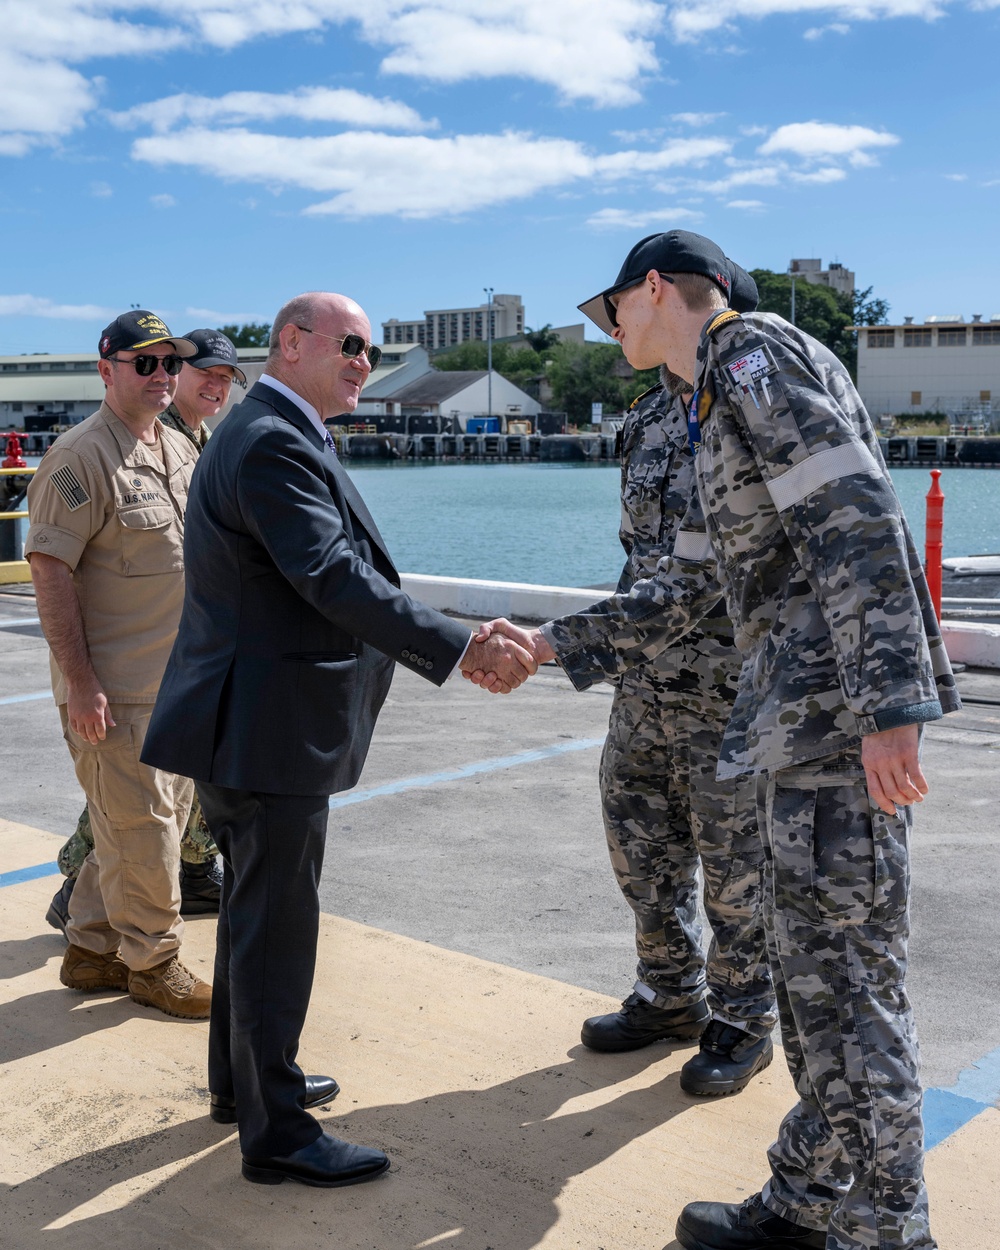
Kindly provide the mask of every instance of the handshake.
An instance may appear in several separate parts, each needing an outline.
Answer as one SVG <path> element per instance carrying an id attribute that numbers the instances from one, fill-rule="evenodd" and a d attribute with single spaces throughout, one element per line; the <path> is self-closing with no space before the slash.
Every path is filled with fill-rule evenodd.
<path id="1" fill-rule="evenodd" d="M 555 653 L 539 629 L 522 629 L 504 618 L 498 618 L 482 625 L 471 641 L 461 661 L 461 671 L 465 678 L 495 694 L 507 694 L 537 672 L 538 665 L 555 658 Z"/>

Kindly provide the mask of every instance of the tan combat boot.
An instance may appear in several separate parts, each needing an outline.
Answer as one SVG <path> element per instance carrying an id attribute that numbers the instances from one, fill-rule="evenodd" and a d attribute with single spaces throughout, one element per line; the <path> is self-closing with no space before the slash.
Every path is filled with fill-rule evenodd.
<path id="1" fill-rule="evenodd" d="M 171 1016 L 184 1019 L 199 1020 L 209 1018 L 211 1005 L 211 986 L 202 981 L 187 970 L 175 955 L 163 963 L 147 970 L 130 972 L 127 987 L 131 999 L 138 1004 L 154 1007 Z"/>
<path id="2" fill-rule="evenodd" d="M 129 970 L 116 951 L 109 954 L 102 954 L 89 951 L 71 943 L 65 952 L 60 972 L 60 981 L 66 987 L 82 991 L 114 990 L 125 991 L 129 989 Z"/>

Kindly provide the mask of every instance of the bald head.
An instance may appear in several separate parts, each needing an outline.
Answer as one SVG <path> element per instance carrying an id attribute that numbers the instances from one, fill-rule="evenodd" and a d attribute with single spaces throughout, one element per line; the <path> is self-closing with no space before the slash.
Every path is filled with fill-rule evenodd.
<path id="1" fill-rule="evenodd" d="M 370 343 L 371 327 L 363 309 L 352 299 L 334 292 L 307 292 L 291 298 L 278 312 L 272 325 L 266 373 L 282 381 L 317 410 L 323 419 L 352 414 L 357 405 L 361 388 L 372 370 L 366 353 L 350 358 L 343 356 L 341 348 L 345 335 L 358 335 L 366 343 Z"/>
<path id="2" fill-rule="evenodd" d="M 280 355 L 280 333 L 288 324 L 297 324 L 311 330 L 318 328 L 314 323 L 328 315 L 353 313 L 365 316 L 359 305 L 348 297 L 337 293 L 313 291 L 297 295 L 288 301 L 278 312 L 272 324 L 269 339 L 269 359 L 276 354 Z"/>

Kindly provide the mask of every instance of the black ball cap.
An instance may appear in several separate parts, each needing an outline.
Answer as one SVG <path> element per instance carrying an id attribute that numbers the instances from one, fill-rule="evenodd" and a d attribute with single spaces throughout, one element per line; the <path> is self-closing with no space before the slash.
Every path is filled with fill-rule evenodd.
<path id="1" fill-rule="evenodd" d="M 186 359 L 186 363 L 196 368 L 203 369 L 221 365 L 231 367 L 241 385 L 246 386 L 246 375 L 239 366 L 237 349 L 227 335 L 216 329 L 198 329 L 190 331 L 185 338 L 197 347 L 197 354 Z"/>
<path id="2" fill-rule="evenodd" d="M 102 332 L 99 342 L 99 354 L 101 358 L 107 358 L 122 350 L 137 350 L 167 342 L 173 346 L 175 354 L 183 358 L 189 358 L 195 355 L 197 348 L 195 344 L 187 339 L 172 335 L 167 326 L 157 314 L 144 310 L 132 310 L 114 319 Z"/>
<path id="3" fill-rule="evenodd" d="M 718 245 L 706 237 L 682 229 L 649 236 L 639 241 L 630 251 L 612 285 L 577 307 L 604 332 L 611 335 L 615 327 L 607 300 L 609 296 L 639 284 L 651 269 L 661 273 L 696 273 L 709 278 L 719 286 L 731 307 L 740 312 L 753 311 L 757 305 L 757 290 L 753 279 L 738 265 L 727 258 Z"/>

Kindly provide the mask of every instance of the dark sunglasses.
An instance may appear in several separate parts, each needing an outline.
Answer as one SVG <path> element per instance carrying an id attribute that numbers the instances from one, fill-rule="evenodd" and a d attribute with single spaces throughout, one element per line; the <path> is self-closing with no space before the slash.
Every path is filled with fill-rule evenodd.
<path id="1" fill-rule="evenodd" d="M 377 368 L 383 352 L 379 346 L 367 342 L 359 334 L 351 334 L 341 337 L 335 337 L 301 326 L 295 326 L 301 331 L 319 336 L 341 344 L 341 354 L 348 359 L 354 359 L 362 354 L 366 354 L 372 368 Z"/>
<path id="2" fill-rule="evenodd" d="M 144 377 L 153 375 L 161 364 L 167 375 L 173 376 L 179 373 L 183 365 L 183 360 L 179 355 L 171 354 L 163 356 L 141 354 L 135 357 L 125 360 L 115 357 L 105 358 L 114 363 L 118 363 L 133 366 L 138 375 Z"/>
<path id="3" fill-rule="evenodd" d="M 612 296 L 618 296 L 622 294 L 645 281 L 645 274 L 643 277 L 628 285 L 612 293 L 611 296 L 607 295 L 602 296 L 606 313 L 613 327 L 618 325 L 615 306 L 612 302 Z M 661 272 L 660 277 L 670 284 L 674 284 L 674 279 L 668 275 Z"/>

